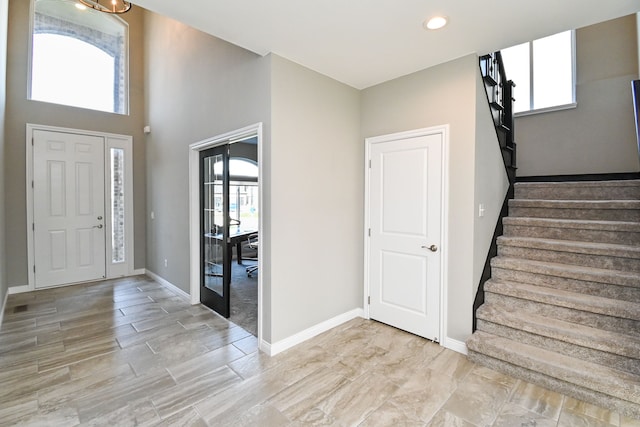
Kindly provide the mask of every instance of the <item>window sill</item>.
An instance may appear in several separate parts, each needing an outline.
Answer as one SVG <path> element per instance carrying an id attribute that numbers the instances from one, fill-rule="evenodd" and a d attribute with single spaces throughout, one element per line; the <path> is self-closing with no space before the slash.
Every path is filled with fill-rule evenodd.
<path id="1" fill-rule="evenodd" d="M 514 113 L 514 117 L 516 118 L 525 116 L 541 114 L 546 113 L 559 111 L 577 108 L 577 103 L 573 101 L 573 103 L 544 108 L 525 111 Z"/>

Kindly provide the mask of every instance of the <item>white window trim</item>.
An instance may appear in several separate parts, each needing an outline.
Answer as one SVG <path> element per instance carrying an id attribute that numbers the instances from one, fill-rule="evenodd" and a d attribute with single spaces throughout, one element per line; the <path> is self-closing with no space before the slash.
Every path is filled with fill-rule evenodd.
<path id="1" fill-rule="evenodd" d="M 105 201 L 105 228 L 105 265 L 106 279 L 128 276 L 134 275 L 134 241 L 133 204 L 133 137 L 125 135 L 33 124 L 27 123 L 26 128 L 26 183 L 27 205 L 27 234 L 28 268 L 28 285 L 20 288 L 20 292 L 35 291 L 35 275 L 33 268 L 35 261 L 34 234 L 32 225 L 34 221 L 34 191 L 32 184 L 34 177 L 32 140 L 34 131 L 38 130 L 94 136 L 104 138 L 105 185 L 104 189 Z M 110 148 L 124 148 L 125 164 L 125 261 L 121 263 L 112 263 L 111 232 L 112 234 L 111 201 L 110 158 L 109 153 Z"/>
<path id="2" fill-rule="evenodd" d="M 530 110 L 514 113 L 514 117 L 520 117 L 540 114 L 559 111 L 573 109 L 577 108 L 577 102 L 572 103 L 538 109 Z"/>

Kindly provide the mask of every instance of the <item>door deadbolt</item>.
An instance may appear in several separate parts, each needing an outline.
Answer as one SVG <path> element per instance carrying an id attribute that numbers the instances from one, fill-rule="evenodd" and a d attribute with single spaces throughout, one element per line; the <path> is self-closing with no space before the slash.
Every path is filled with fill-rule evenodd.
<path id="1" fill-rule="evenodd" d="M 421 248 L 425 249 L 429 249 L 430 251 L 435 252 L 439 249 L 438 248 L 434 243 L 434 245 L 428 246 L 421 246 Z"/>
<path id="2" fill-rule="evenodd" d="M 97 220 L 101 220 L 104 218 L 102 216 L 98 216 L 97 219 Z"/>

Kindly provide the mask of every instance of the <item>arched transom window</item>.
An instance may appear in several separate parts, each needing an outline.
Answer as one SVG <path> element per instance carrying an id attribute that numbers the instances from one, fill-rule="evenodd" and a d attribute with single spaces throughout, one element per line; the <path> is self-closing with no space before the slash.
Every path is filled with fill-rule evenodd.
<path id="1" fill-rule="evenodd" d="M 34 0 L 30 94 L 30 99 L 34 100 L 122 114 L 128 114 L 128 24 L 119 17 L 87 8 L 72 0 Z"/>

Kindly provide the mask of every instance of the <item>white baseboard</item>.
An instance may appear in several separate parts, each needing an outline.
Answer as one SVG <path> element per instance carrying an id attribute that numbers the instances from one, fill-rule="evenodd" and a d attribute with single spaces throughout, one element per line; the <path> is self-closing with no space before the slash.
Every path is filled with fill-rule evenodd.
<path id="1" fill-rule="evenodd" d="M 260 343 L 260 350 L 271 356 L 273 356 L 297 345 L 322 333 L 348 321 L 358 317 L 364 317 L 364 309 L 358 308 L 337 316 L 328 320 L 311 327 L 275 343 L 271 344 L 263 340 Z"/>
<path id="2" fill-rule="evenodd" d="M 271 344 L 263 340 L 262 339 L 259 343 L 259 350 L 264 353 L 270 356 L 273 356 L 272 352 L 272 348 Z"/>
<path id="3" fill-rule="evenodd" d="M 178 296 L 190 302 L 191 304 L 191 299 L 189 294 L 170 282 L 155 273 L 145 269 L 145 274 Z"/>
<path id="4" fill-rule="evenodd" d="M 38 290 L 40 290 L 28 285 L 22 285 L 20 286 L 10 286 L 8 289 L 8 295 L 18 294 Z M 131 277 L 139 275 L 146 275 L 146 269 L 137 269 L 133 270 L 129 276 L 122 276 L 125 277 Z M 114 277 L 106 280 L 116 279 L 119 277 Z M 73 284 L 69 284 L 67 285 L 60 285 L 62 286 L 75 285 Z M 51 289 L 49 288 L 40 288 L 43 289 Z M 176 288 L 179 291 L 184 292 L 177 288 Z M 99 281 L 98 279 L 93 281 Z M 53 287 L 59 287 L 58 285 Z M 104 280 L 103 278 L 99 280 Z"/>
<path id="5" fill-rule="evenodd" d="M 4 315 L 5 309 L 9 294 L 8 290 L 5 294 L 4 301 L 3 299 L 2 305 L 0 308 L 0 331 L 2 326 Z"/>
<path id="6" fill-rule="evenodd" d="M 468 353 L 468 350 L 465 342 L 460 341 L 446 337 L 441 343 L 442 346 L 449 349 L 465 355 L 469 354 Z"/>
<path id="7" fill-rule="evenodd" d="M 21 286 L 12 286 L 8 288 L 8 290 L 7 294 L 10 295 L 23 293 L 32 291 L 35 289 L 33 289 L 28 285 L 23 285 Z"/>

